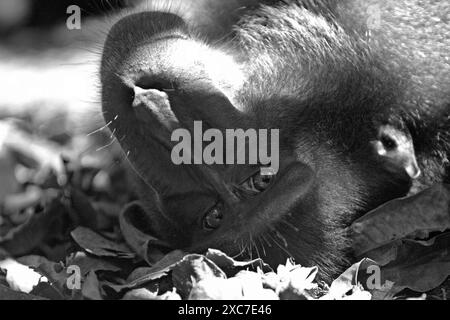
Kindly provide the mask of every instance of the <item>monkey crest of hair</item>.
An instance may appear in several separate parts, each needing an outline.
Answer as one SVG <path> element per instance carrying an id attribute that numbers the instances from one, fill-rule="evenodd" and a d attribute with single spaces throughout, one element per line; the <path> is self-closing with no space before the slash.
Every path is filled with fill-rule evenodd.
<path id="1" fill-rule="evenodd" d="M 348 225 L 355 219 L 389 200 L 407 195 L 413 184 L 420 189 L 448 179 L 448 152 L 450 148 L 450 29 L 448 21 L 449 3 L 443 0 L 428 3 L 412 0 L 395 1 L 329 0 L 266 1 L 246 0 L 202 0 L 198 1 L 150 1 L 121 16 L 112 27 L 105 43 L 101 66 L 102 98 L 105 120 L 118 139 L 136 174 L 137 188 L 144 204 L 141 226 L 173 247 L 198 252 L 211 248 L 221 249 L 231 255 L 258 256 L 275 267 L 290 258 L 305 266 L 319 265 L 323 279 L 330 280 L 351 262 L 352 257 L 347 232 Z M 193 132 L 193 121 L 202 121 L 204 129 L 280 129 L 280 171 L 274 176 L 261 176 L 259 165 L 175 165 L 170 156 L 175 143 L 170 138 L 174 129 L 183 128 Z"/>

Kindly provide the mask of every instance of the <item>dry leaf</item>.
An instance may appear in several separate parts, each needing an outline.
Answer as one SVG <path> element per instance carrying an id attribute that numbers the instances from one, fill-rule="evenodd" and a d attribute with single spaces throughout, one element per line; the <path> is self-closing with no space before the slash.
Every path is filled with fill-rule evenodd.
<path id="1" fill-rule="evenodd" d="M 52 191 L 47 191 L 45 197 L 45 202 L 43 210 L 35 212 L 30 218 L 29 220 L 20 226 L 9 231 L 4 237 L 0 237 L 0 246 L 11 254 L 17 256 L 24 255 L 30 253 L 33 249 L 38 247 L 49 235 L 48 233 L 53 223 L 57 221 L 67 211 L 60 200 L 60 195 L 56 194 Z"/>
<path id="2" fill-rule="evenodd" d="M 359 290 L 360 285 L 366 283 L 360 283 L 359 279 L 361 274 L 367 274 L 366 270 L 371 266 L 375 266 L 378 267 L 376 263 L 368 259 L 364 259 L 349 268 L 339 277 L 332 283 L 327 294 L 320 299 L 325 300 L 342 300 L 348 298 L 348 296 L 351 296 L 354 290 Z"/>
<path id="3" fill-rule="evenodd" d="M 86 276 L 89 272 L 94 271 L 94 272 L 101 271 L 107 271 L 116 272 L 122 269 L 120 267 L 110 262 L 97 258 L 93 256 L 89 256 L 83 252 L 77 252 L 68 257 L 67 257 L 65 265 L 68 267 L 71 266 L 77 266 L 80 270 L 82 276 Z"/>
<path id="4" fill-rule="evenodd" d="M 112 284 L 107 282 L 106 281 L 104 285 L 118 292 L 129 289 L 133 289 L 146 284 L 152 281 L 160 279 L 167 276 L 172 269 L 186 256 L 186 253 L 179 251 L 173 251 L 167 255 L 151 268 L 147 268 L 139 271 L 139 274 L 134 275 L 129 277 L 131 279 L 124 284 Z M 143 276 L 140 272 L 144 271 Z"/>
<path id="5" fill-rule="evenodd" d="M 360 219 L 354 222 L 351 228 L 353 239 L 353 246 L 355 253 L 358 257 L 365 257 L 368 252 L 397 240 L 421 233 L 442 232 L 450 228 L 450 188 L 446 185 L 437 185 L 413 197 L 395 200 L 390 202 L 367 214 Z"/>
<path id="6" fill-rule="evenodd" d="M 204 256 L 193 254 L 184 257 L 182 261 L 175 265 L 172 271 L 172 277 L 174 285 L 178 293 L 183 297 L 187 297 L 191 291 L 194 283 L 197 283 L 205 279 L 218 278 L 226 279 L 227 277 L 225 273 L 210 260 Z"/>
<path id="7" fill-rule="evenodd" d="M 48 300 L 45 298 L 41 297 L 12 290 L 12 289 L 0 284 L 0 300 L 29 300 Z"/>
<path id="8" fill-rule="evenodd" d="M 99 257 L 111 257 L 125 259 L 135 259 L 135 254 L 124 244 L 116 243 L 105 238 L 96 233 L 89 229 L 83 227 L 79 227 L 70 233 L 73 238 L 79 246 L 89 253 Z"/>
<path id="9" fill-rule="evenodd" d="M 420 241 L 406 240 L 402 241 L 402 245 L 397 248 L 397 255 L 394 261 L 382 268 L 382 279 L 394 282 L 394 288 L 390 291 L 395 294 L 406 288 L 410 289 L 417 292 L 427 292 L 438 287 L 450 276 L 450 233 L 446 233 L 426 242 Z"/>
<path id="10" fill-rule="evenodd" d="M 28 293 L 32 292 L 33 288 L 37 286 L 40 282 L 48 282 L 48 279 L 31 268 L 27 266 L 23 265 L 12 259 L 7 259 L 0 262 L 0 269 L 6 271 L 6 280 L 8 284 L 13 290 Z"/>
<path id="11" fill-rule="evenodd" d="M 99 281 L 95 272 L 91 271 L 87 276 L 82 286 L 82 293 L 83 297 L 92 300 L 102 300 L 102 294 L 101 294 Z"/>
<path id="12" fill-rule="evenodd" d="M 262 259 L 256 259 L 249 261 L 237 261 L 231 258 L 220 250 L 210 249 L 206 252 L 205 256 L 214 263 L 227 274 L 228 277 L 234 276 L 239 272 L 243 270 L 255 270 L 255 271 L 259 268 L 263 271 L 268 272 L 272 271 L 271 267 L 264 263 Z"/>
<path id="13" fill-rule="evenodd" d="M 148 215 L 138 203 L 129 204 L 120 215 L 120 225 L 122 233 L 129 246 L 142 258 L 150 265 L 153 265 L 164 257 L 164 255 L 171 251 L 170 246 L 164 242 L 159 240 L 155 237 L 142 231 L 143 228 L 150 223 Z"/>

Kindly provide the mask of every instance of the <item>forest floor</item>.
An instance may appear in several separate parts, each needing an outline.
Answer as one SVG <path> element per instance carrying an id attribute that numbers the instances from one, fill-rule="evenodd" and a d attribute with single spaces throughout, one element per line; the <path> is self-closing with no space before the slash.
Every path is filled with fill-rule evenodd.
<path id="1" fill-rule="evenodd" d="M 213 248 L 202 255 L 173 250 L 162 250 L 157 239 L 141 230 L 138 222 L 141 211 L 129 180 L 123 155 L 106 130 L 94 130 L 92 134 L 78 134 L 65 127 L 62 119 L 36 124 L 29 118 L 8 118 L 0 121 L 0 299 L 140 299 L 159 300 L 182 299 L 412 299 L 448 299 L 449 283 L 443 284 L 450 274 L 450 232 L 442 232 L 450 228 L 450 187 L 443 185 L 437 185 L 411 198 L 395 200 L 359 220 L 352 226 L 355 250 L 360 260 L 335 281 L 327 284 L 317 280 L 320 270 L 296 265 L 292 260 L 272 270 L 262 259 L 238 261 Z"/>

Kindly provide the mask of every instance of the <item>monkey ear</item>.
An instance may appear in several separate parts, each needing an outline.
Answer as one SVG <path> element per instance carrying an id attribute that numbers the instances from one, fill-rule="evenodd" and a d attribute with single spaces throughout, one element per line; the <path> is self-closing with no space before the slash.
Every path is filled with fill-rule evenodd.
<path id="1" fill-rule="evenodd" d="M 187 87 L 183 87 L 172 92 L 168 93 L 170 102 L 171 108 L 180 123 L 189 127 L 195 121 L 203 121 L 206 127 L 222 130 L 237 128 L 247 128 L 252 125 L 252 121 L 246 116 L 244 112 L 240 111 L 222 91 L 213 84 L 209 82 L 200 81 L 192 83 Z"/>

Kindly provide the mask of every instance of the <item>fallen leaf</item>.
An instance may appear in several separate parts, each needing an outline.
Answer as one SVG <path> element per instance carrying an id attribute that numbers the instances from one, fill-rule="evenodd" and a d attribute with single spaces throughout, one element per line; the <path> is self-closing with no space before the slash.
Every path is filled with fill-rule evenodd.
<path id="1" fill-rule="evenodd" d="M 100 287 L 99 281 L 95 272 L 91 271 L 87 276 L 82 286 L 82 293 L 83 297 L 88 299 L 91 300 L 103 300 L 101 292 Z"/>
<path id="2" fill-rule="evenodd" d="M 90 256 L 83 252 L 77 252 L 66 258 L 66 264 L 65 262 L 66 267 L 73 266 L 77 266 L 80 270 L 82 276 L 86 276 L 89 272 L 106 271 L 116 272 L 121 270 L 120 267 L 110 262 L 97 258 L 93 256 Z"/>
<path id="3" fill-rule="evenodd" d="M 150 222 L 147 214 L 139 203 L 132 203 L 126 207 L 119 217 L 119 220 L 122 233 L 129 246 L 142 258 L 150 265 L 154 265 L 158 261 L 164 257 L 164 255 L 171 251 L 170 246 L 166 243 L 158 239 L 143 231 L 143 227 L 150 224 Z"/>
<path id="4" fill-rule="evenodd" d="M 140 288 L 142 289 L 136 289 L 126 293 L 122 300 L 154 300 L 152 301 L 161 300 L 181 300 L 181 297 L 177 294 L 175 290 L 164 294 L 159 296 L 145 288 Z"/>
<path id="5" fill-rule="evenodd" d="M 107 239 L 103 237 L 91 230 L 83 227 L 79 227 L 71 232 L 71 236 L 79 246 L 89 253 L 99 257 L 111 257 L 125 259 L 135 259 L 135 254 L 124 244 L 116 243 Z"/>
<path id="6" fill-rule="evenodd" d="M 229 282 L 238 281 L 242 288 L 242 295 L 243 299 L 248 300 L 279 300 L 279 295 L 273 290 L 268 289 L 264 288 L 263 282 L 262 275 L 258 273 L 249 271 L 241 271 L 233 278 L 226 279 Z"/>
<path id="7" fill-rule="evenodd" d="M 156 300 L 157 294 L 156 294 L 145 288 L 138 288 L 140 289 L 135 289 L 130 291 L 126 293 L 122 299 L 123 300 Z"/>
<path id="8" fill-rule="evenodd" d="M 49 283 L 45 282 L 40 282 L 37 286 L 33 288 L 31 294 L 45 298 L 51 300 L 65 300 L 66 298 L 56 287 Z"/>
<path id="9" fill-rule="evenodd" d="M 228 279 L 212 277 L 214 278 L 204 279 L 198 282 L 193 281 L 192 285 L 192 289 L 189 295 L 188 300 L 243 300 L 242 285 L 240 281 L 228 281 Z"/>
<path id="10" fill-rule="evenodd" d="M 165 300 L 167 301 L 172 300 L 170 301 L 182 300 L 180 295 L 177 293 L 175 289 L 173 291 L 167 292 L 162 295 L 158 296 L 157 295 L 157 300 Z"/>
<path id="11" fill-rule="evenodd" d="M 408 298 L 405 300 L 418 301 L 423 301 L 427 300 L 427 295 L 425 294 L 423 294 L 419 297 Z"/>
<path id="12" fill-rule="evenodd" d="M 16 291 L 1 284 L 0 285 L 0 300 L 15 300 L 13 301 L 20 300 L 48 300 L 48 299 L 30 294 L 28 294 L 21 292 Z"/>
<path id="13" fill-rule="evenodd" d="M 280 280 L 278 286 L 276 287 L 276 291 L 281 299 L 286 300 L 305 300 L 303 299 L 311 300 L 316 298 L 316 294 L 318 290 L 318 285 L 314 281 L 318 273 L 318 267 L 310 268 L 305 268 L 300 266 L 296 266 L 288 272 L 290 273 L 279 276 Z"/>
<path id="14" fill-rule="evenodd" d="M 139 274 L 139 276 L 136 280 L 135 277 L 130 277 L 130 281 L 124 284 L 113 284 L 105 282 L 104 285 L 112 289 L 117 292 L 129 289 L 133 289 L 146 284 L 152 281 L 160 279 L 167 276 L 177 264 L 181 262 L 186 255 L 187 254 L 182 251 L 177 250 L 172 252 L 167 255 L 156 264 L 153 267 L 139 271 L 141 274 L 144 270 L 144 275 Z"/>
<path id="15" fill-rule="evenodd" d="M 29 267 L 36 268 L 37 268 L 42 264 L 48 262 L 48 259 L 44 257 L 35 255 L 29 255 L 31 256 L 27 256 L 21 257 L 16 259 L 17 261 L 18 262 Z"/>
<path id="16" fill-rule="evenodd" d="M 382 273 L 382 279 L 394 282 L 394 286 L 391 291 L 392 294 L 396 294 L 406 288 L 408 288 L 414 291 L 424 293 L 436 288 L 444 282 L 450 275 L 450 233 L 445 233 L 434 238 L 426 242 L 420 241 L 406 240 L 402 241 L 402 245 L 397 247 L 397 252 L 396 259 L 381 269 Z"/>
<path id="17" fill-rule="evenodd" d="M 209 249 L 205 256 L 214 263 L 230 277 L 234 275 L 243 270 L 257 270 L 259 267 L 263 272 L 268 272 L 272 271 L 271 267 L 263 262 L 262 259 L 256 259 L 249 261 L 241 262 L 233 259 L 221 251 L 213 249 Z"/>
<path id="18" fill-rule="evenodd" d="M 353 240 L 353 246 L 356 256 L 361 257 L 365 257 L 368 252 L 397 240 L 403 239 L 418 234 L 429 234 L 432 232 L 443 232 L 450 228 L 450 190 L 448 185 L 440 184 L 426 190 L 419 194 L 412 197 L 402 199 L 394 200 L 367 214 L 353 223 L 351 229 Z"/>
<path id="19" fill-rule="evenodd" d="M 365 301 L 369 300 L 372 300 L 372 296 L 370 292 L 366 291 L 360 286 L 355 286 L 352 291 L 351 294 L 344 296 L 342 300 L 354 300 L 352 301 L 359 300 Z"/>
<path id="20" fill-rule="evenodd" d="M 172 271 L 172 278 L 178 293 L 183 297 L 187 297 L 191 291 L 194 283 L 200 282 L 205 279 L 218 278 L 226 279 L 227 277 L 225 273 L 210 260 L 204 256 L 193 254 L 184 257 L 182 261 L 175 266 Z"/>
<path id="21" fill-rule="evenodd" d="M 50 261 L 46 260 L 41 263 L 36 269 L 40 273 L 46 276 L 52 286 L 58 291 L 60 295 L 65 295 L 63 294 L 72 295 L 68 292 L 72 291 L 67 287 L 68 281 L 70 275 L 67 270 L 62 263 L 57 263 Z"/>
<path id="22" fill-rule="evenodd" d="M 51 227 L 66 211 L 65 207 L 61 202 L 59 194 L 50 190 L 45 193 L 43 209 L 44 210 L 35 212 L 27 222 L 20 226 L 9 231 L 4 237 L 0 237 L 0 246 L 14 256 L 21 256 L 29 253 L 40 245 L 46 238 Z"/>
<path id="23" fill-rule="evenodd" d="M 127 283 L 130 283 L 142 278 L 144 278 L 153 272 L 151 267 L 140 267 L 136 269 L 127 277 Z"/>
<path id="24" fill-rule="evenodd" d="M 188 300 L 279 300 L 278 295 L 273 291 L 269 289 L 264 289 L 262 286 L 261 280 L 257 278 L 257 274 L 255 272 L 254 276 L 247 275 L 228 279 L 213 277 L 205 278 L 198 282 L 194 281 Z M 245 282 L 249 280 L 251 282 Z"/>
<path id="25" fill-rule="evenodd" d="M 48 282 L 48 279 L 31 268 L 27 266 L 23 265 L 12 259 L 7 259 L 0 262 L 0 269 L 6 271 L 6 280 L 8 284 L 13 290 L 22 292 L 26 293 L 30 293 L 39 283 L 44 282 Z"/>
<path id="26" fill-rule="evenodd" d="M 352 291 L 360 289 L 358 288 L 361 284 L 365 284 L 367 282 L 361 283 L 361 274 L 366 275 L 371 273 L 367 272 L 368 268 L 372 266 L 379 267 L 375 262 L 368 259 L 363 259 L 363 260 L 353 265 L 349 268 L 337 279 L 330 285 L 329 292 L 325 296 L 321 297 L 321 300 L 342 300 L 346 298 L 350 295 L 351 297 Z"/>
<path id="27" fill-rule="evenodd" d="M 65 295 L 70 298 L 73 297 L 72 291 L 67 287 L 68 279 L 70 275 L 62 263 L 56 263 L 48 260 L 47 258 L 39 256 L 25 256 L 27 257 L 18 258 L 17 261 L 32 268 L 47 279 L 46 285 L 38 286 L 33 289 L 32 293 L 39 296 L 43 296 L 50 299 L 63 299 Z"/>

